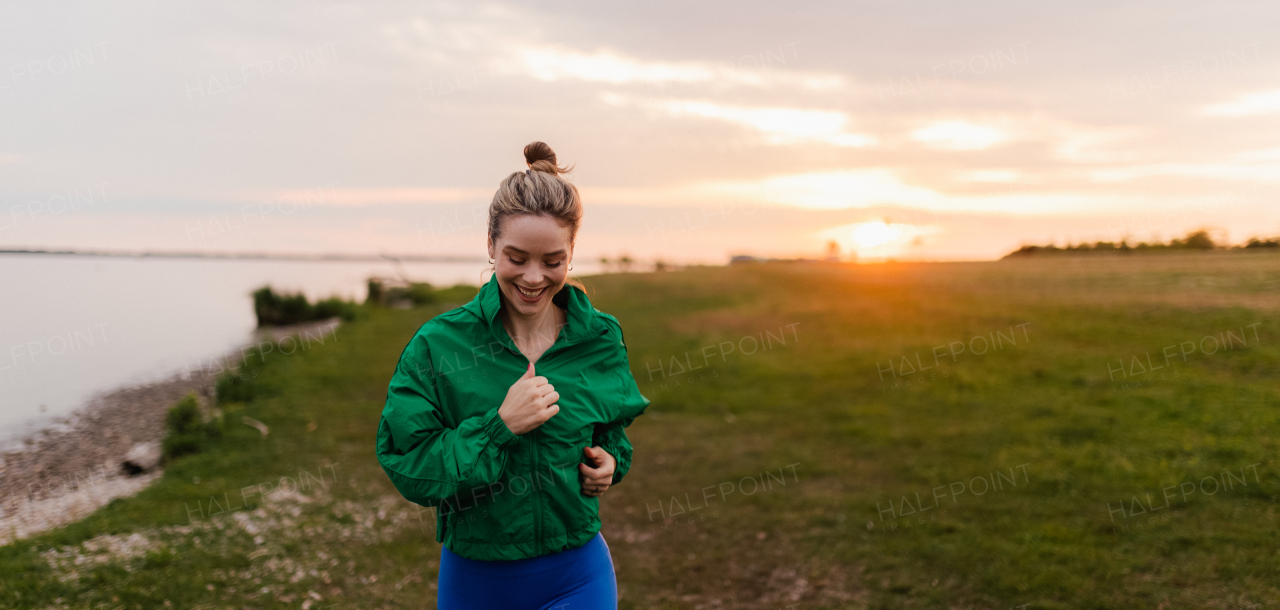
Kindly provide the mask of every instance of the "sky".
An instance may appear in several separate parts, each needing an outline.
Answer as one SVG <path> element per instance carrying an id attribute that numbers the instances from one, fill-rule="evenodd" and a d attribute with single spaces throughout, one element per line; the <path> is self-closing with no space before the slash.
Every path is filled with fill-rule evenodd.
<path id="1" fill-rule="evenodd" d="M 832 239 L 846 260 L 992 260 L 1024 244 L 1166 239 L 1203 227 L 1229 242 L 1280 234 L 1280 42 L 1280 5 L 1273 2 L 645 2 L 189 2 L 16 2 L 0 4 L 0 247 L 485 255 L 486 209 L 501 178 L 526 167 L 520 150 L 533 140 L 549 142 L 583 194 L 586 212 L 574 256 L 721 264 L 733 255 L 820 257 Z"/>

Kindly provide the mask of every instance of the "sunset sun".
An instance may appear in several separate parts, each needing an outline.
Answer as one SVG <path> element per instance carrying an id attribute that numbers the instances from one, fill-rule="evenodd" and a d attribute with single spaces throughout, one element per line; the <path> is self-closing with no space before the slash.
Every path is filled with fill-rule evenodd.
<path id="1" fill-rule="evenodd" d="M 858 224 L 852 229 L 852 239 L 859 248 L 873 248 L 897 239 L 901 234 L 901 230 L 882 221 Z"/>

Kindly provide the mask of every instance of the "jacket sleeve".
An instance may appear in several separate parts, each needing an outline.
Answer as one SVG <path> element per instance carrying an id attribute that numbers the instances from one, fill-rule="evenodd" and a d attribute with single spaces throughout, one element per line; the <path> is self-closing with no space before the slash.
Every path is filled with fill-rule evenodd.
<path id="1" fill-rule="evenodd" d="M 630 467 L 633 451 L 633 447 L 625 431 L 625 427 L 629 425 L 631 421 L 606 424 L 596 424 L 593 436 L 593 444 L 600 447 L 615 458 L 616 465 L 611 484 L 615 485 L 620 483 Z"/>
<path id="2" fill-rule="evenodd" d="M 408 500 L 424 506 L 437 506 L 450 497 L 499 481 L 511 450 L 520 439 L 506 425 L 498 414 L 499 404 L 483 413 L 458 422 L 456 428 L 447 425 L 448 418 L 442 413 L 429 351 L 424 337 L 416 336 L 402 354 L 391 380 L 377 435 L 376 453 L 381 466 L 400 493 Z"/>
<path id="3" fill-rule="evenodd" d="M 620 406 L 619 415 L 614 421 L 595 425 L 593 433 L 593 444 L 600 447 L 615 457 L 616 467 L 611 483 L 617 485 L 624 477 L 630 468 L 633 455 L 633 447 L 625 431 L 635 418 L 642 414 L 651 402 L 641 393 L 631 372 L 624 338 L 620 327 L 615 321 L 611 321 L 617 343 L 617 349 L 612 366 L 613 374 L 618 376 L 620 383 L 615 399 Z"/>

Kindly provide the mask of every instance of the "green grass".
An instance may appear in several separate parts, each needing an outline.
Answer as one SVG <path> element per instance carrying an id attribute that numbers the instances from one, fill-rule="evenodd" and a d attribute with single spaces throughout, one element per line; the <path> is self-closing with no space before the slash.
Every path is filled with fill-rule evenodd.
<path id="1" fill-rule="evenodd" d="M 853 265 L 768 264 L 583 278 L 597 307 L 620 318 L 635 376 L 653 405 L 628 431 L 636 448 L 632 472 L 601 499 L 604 529 L 618 572 L 622 608 L 1222 608 L 1271 607 L 1280 596 L 1280 542 L 1276 536 L 1280 351 L 1275 335 L 1280 307 L 1280 256 L 1268 253 L 1002 261 L 997 263 Z M 257 375 L 255 397 L 227 413 L 228 422 L 246 414 L 271 426 L 267 437 L 248 426 L 230 426 L 201 453 L 174 461 L 160 482 L 133 498 L 118 500 L 80 523 L 0 549 L 0 607 L 135 608 L 300 608 L 432 608 L 438 556 L 432 516 L 399 499 L 375 462 L 372 441 L 391 371 L 407 339 L 435 310 L 380 310 L 337 331 L 337 341 L 266 362 Z M 1253 325 L 1245 344 L 1211 354 L 1196 351 L 1160 370 L 1128 376 L 1133 357 L 1163 365 L 1162 348 Z M 76 580 L 50 564 L 95 555 L 82 544 L 128 548 L 128 535 L 139 533 L 125 559 L 81 563 Z M 1165 509 L 1130 516 L 1135 498 L 1145 507 L 1171 485 L 1175 495 Z M 1204 477 L 1230 481 L 1232 488 L 1180 496 L 1180 483 L 1211 486 Z M 1006 335 L 1001 348 L 970 354 L 975 336 Z M 283 475 L 306 481 L 306 489 L 265 494 Z M 934 368 L 900 378 L 903 358 Z M 981 475 L 1000 484 L 982 495 Z M 248 485 L 250 506 L 237 509 Z M 951 358 L 955 341 L 967 350 Z"/>

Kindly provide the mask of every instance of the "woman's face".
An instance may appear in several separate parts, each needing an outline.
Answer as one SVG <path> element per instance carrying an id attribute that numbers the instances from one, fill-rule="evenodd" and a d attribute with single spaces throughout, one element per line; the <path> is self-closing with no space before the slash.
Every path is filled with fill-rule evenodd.
<path id="1" fill-rule="evenodd" d="M 549 216 L 521 214 L 508 217 L 503 220 L 502 233 L 495 243 L 491 238 L 488 245 L 490 257 L 495 259 L 496 276 L 504 299 L 505 306 L 511 308 L 511 313 L 532 316 L 540 314 L 552 305 L 550 300 L 563 286 L 567 279 L 567 269 L 572 257 L 572 247 L 570 243 L 570 228 Z"/>

